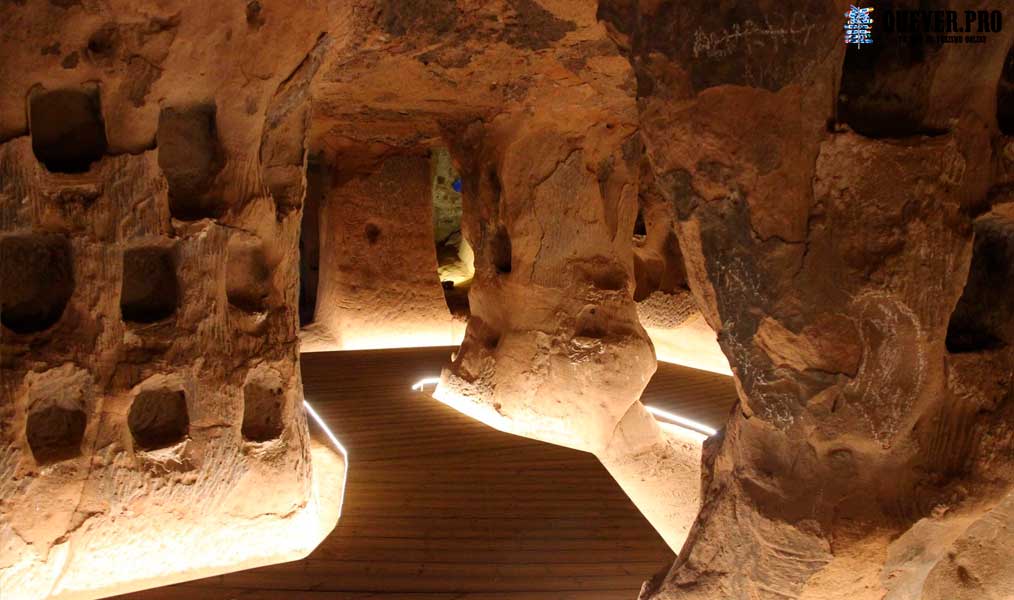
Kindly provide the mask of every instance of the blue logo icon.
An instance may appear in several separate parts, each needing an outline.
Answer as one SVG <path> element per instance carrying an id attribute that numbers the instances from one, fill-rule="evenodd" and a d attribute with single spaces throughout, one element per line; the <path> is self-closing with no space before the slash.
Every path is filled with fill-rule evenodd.
<path id="1" fill-rule="evenodd" d="M 849 12 L 845 13 L 847 20 L 844 26 L 846 44 L 856 44 L 860 49 L 863 44 L 868 44 L 872 43 L 872 26 L 873 20 L 870 15 L 874 9 L 872 8 L 861 8 L 854 6 L 850 6 Z"/>

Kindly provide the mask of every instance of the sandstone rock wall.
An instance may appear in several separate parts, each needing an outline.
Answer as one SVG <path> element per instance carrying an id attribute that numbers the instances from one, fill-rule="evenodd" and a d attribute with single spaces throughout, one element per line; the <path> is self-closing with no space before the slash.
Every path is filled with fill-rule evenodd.
<path id="1" fill-rule="evenodd" d="M 640 321 L 651 339 L 657 360 L 725 374 L 731 374 L 728 361 L 717 342 L 717 336 L 698 307 L 688 284 L 686 269 L 677 234 L 678 218 L 673 204 L 665 198 L 655 181 L 650 163 L 646 157 L 641 160 L 639 191 L 639 211 L 634 233 L 634 296 Z"/>
<path id="2" fill-rule="evenodd" d="M 438 274 L 436 247 L 433 231 L 433 207 L 430 160 L 425 153 L 376 157 L 375 164 L 358 168 L 339 163 L 332 167 L 332 185 L 324 190 L 319 215 L 319 268 L 315 317 L 303 335 L 303 351 L 445 345 L 457 343 L 464 323 L 454 320 L 446 302 Z"/>
<path id="3" fill-rule="evenodd" d="M 650 453 L 674 457 L 670 465 L 688 480 L 696 479 L 699 441 L 671 440 L 645 413 L 636 400 L 653 369 L 653 355 L 632 300 L 634 263 L 631 247 L 636 215 L 642 145 L 637 133 L 634 74 L 588 3 L 462 2 L 434 7 L 382 3 L 374 15 L 356 22 L 353 42 L 325 59 L 313 88 L 310 147 L 334 181 L 384 172 L 378 157 L 415 156 L 447 146 L 463 180 L 462 234 L 474 252 L 475 275 L 468 296 L 470 316 L 463 341 L 437 395 L 462 411 L 508 431 L 595 452 L 614 464 L 629 489 L 678 548 L 696 510 L 697 485 L 653 496 L 673 470 L 651 470 L 652 461 L 637 459 Z M 419 197 L 399 230 L 399 252 L 421 266 L 384 269 L 385 279 L 373 281 L 368 260 L 348 266 L 345 286 L 368 285 L 371 305 L 356 307 L 363 328 L 379 332 L 395 323 L 410 323 L 418 330 L 428 327 L 412 310 L 391 318 L 391 308 L 410 296 L 425 299 L 438 325 L 446 318 L 437 305 L 430 247 L 422 240 L 433 228 Z M 360 194 L 333 182 L 336 203 L 357 195 L 375 218 L 384 218 L 385 194 Z M 350 227 L 349 236 L 358 252 L 366 246 L 362 227 Z M 628 420 L 626 437 L 613 434 L 623 420 Z M 319 335 L 314 324 L 304 332 L 307 342 Z M 330 269 L 322 253 L 318 273 Z"/>
<path id="4" fill-rule="evenodd" d="M 281 7 L 161 4 L 7 3 L 0 10 L 5 34 L 0 46 L 6 78 L 0 94 L 0 300 L 0 415 L 0 589 L 10 598 L 93 597 L 295 558 L 310 551 L 337 520 L 344 463 L 335 450 L 312 442 L 303 411 L 297 347 L 297 266 L 305 119 L 298 118 L 300 65 L 317 46 L 324 13 L 291 19 Z"/>
<path id="5" fill-rule="evenodd" d="M 442 400 L 501 429 L 595 453 L 680 555 L 672 570 L 645 586 L 644 598 L 923 598 L 1006 597 L 1012 477 L 1012 328 L 1014 71 L 1010 31 L 990 35 L 987 44 L 842 47 L 843 2 L 757 3 L 570 1 L 285 3 L 191 6 L 26 1 L 3 5 L 2 73 L 20 73 L 0 90 L 0 221 L 3 427 L 0 431 L 0 582 L 28 592 L 90 593 L 95 580 L 130 587 L 241 566 L 297 555 L 332 525 L 336 507 L 313 504 L 342 465 L 310 442 L 299 402 L 298 335 L 308 350 L 452 342 L 461 334 L 441 285 L 433 209 L 433 152 L 446 147 L 463 180 L 461 234 L 475 255 L 464 338 L 436 393 Z M 656 357 L 735 374 L 741 402 L 721 435 L 703 443 L 662 430 L 637 401 Z M 216 532 L 176 562 L 153 563 L 151 549 L 178 526 L 192 534 Z M 111 557 L 129 543 L 143 568 L 129 577 Z M 267 557 L 258 534 L 293 542 Z M 273 486 L 270 503 L 250 493 Z M 906 0 L 882 8 L 918 8 Z"/>
<path id="6" fill-rule="evenodd" d="M 913 570 L 932 569 L 933 576 L 901 583 L 884 561 L 890 540 L 926 518 L 944 524 L 979 518 L 1005 523 L 1001 500 L 1010 486 L 1010 431 L 1011 357 L 996 323 L 1010 321 L 1003 302 L 978 301 L 983 278 L 1004 289 L 1004 254 L 982 249 L 1006 245 L 996 214 L 976 217 L 1006 201 L 991 189 L 997 145 L 996 89 L 1011 36 L 996 34 L 987 46 L 949 45 L 908 52 L 884 50 L 878 61 L 842 47 L 839 30 L 847 3 L 773 7 L 741 2 L 733 9 L 706 10 L 701 4 L 642 6 L 617 1 L 599 9 L 638 70 L 641 124 L 656 181 L 678 215 L 677 231 L 691 290 L 720 340 L 740 387 L 741 403 L 721 437 L 705 445 L 704 505 L 684 550 L 670 572 L 645 586 L 645 598 L 841 598 L 1005 596 L 1009 583 L 991 575 L 1007 553 L 972 541 Z M 951 341 L 985 338 L 993 341 L 955 348 Z"/>

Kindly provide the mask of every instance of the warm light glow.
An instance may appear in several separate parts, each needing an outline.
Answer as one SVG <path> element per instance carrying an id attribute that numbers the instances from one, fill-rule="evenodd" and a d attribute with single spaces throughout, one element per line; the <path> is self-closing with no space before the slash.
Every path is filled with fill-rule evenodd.
<path id="1" fill-rule="evenodd" d="M 412 390 L 417 391 L 422 391 L 425 385 L 437 385 L 440 381 L 440 377 L 426 377 L 421 379 L 412 385 Z"/>
<path id="2" fill-rule="evenodd" d="M 349 464 L 347 451 L 316 411 L 312 407 L 304 398 L 303 404 L 307 412 L 324 432 L 338 451 L 343 457 L 345 464 L 345 470 L 341 490 L 341 502 L 339 510 L 339 518 L 344 507 L 345 494 L 348 477 Z"/>
<path id="3" fill-rule="evenodd" d="M 324 432 L 337 449 L 347 461 L 348 455 L 347 451 L 323 420 L 307 401 L 304 399 L 303 403 L 307 412 Z"/>
<path id="4" fill-rule="evenodd" d="M 313 409 L 304 401 L 306 412 L 322 428 L 330 442 L 312 443 L 310 491 L 303 506 L 286 514 L 258 511 L 261 500 L 286 490 L 264 489 L 265 478 L 257 476 L 255 469 L 247 470 L 248 479 L 239 479 L 227 489 L 213 490 L 211 507 L 188 502 L 186 506 L 166 505 L 167 499 L 147 505 L 148 510 L 120 515 L 116 521 L 95 519 L 87 538 L 73 538 L 50 549 L 48 558 L 26 544 L 14 563 L 0 570 L 0 597 L 73 599 L 111 596 L 305 558 L 335 527 L 345 498 L 347 451 Z"/>
<path id="5" fill-rule="evenodd" d="M 717 430 L 698 422 L 669 412 L 652 406 L 646 406 L 645 408 L 658 419 L 669 424 L 678 425 L 708 436 L 716 435 Z"/>
<path id="6" fill-rule="evenodd" d="M 491 419 L 488 411 L 484 411 L 475 406 L 475 403 L 463 398 L 456 398 L 448 394 L 441 394 L 438 400 L 465 414 L 501 430 L 513 432 L 510 422 L 504 419 Z M 717 430 L 698 422 L 669 412 L 652 406 L 645 406 L 646 410 L 664 425 L 676 427 L 709 437 L 716 434 Z M 441 381 L 439 376 L 429 376 L 419 380 L 412 385 L 412 391 L 422 391 L 426 385 L 436 385 Z"/>
<path id="7" fill-rule="evenodd" d="M 501 407 L 479 397 L 467 398 L 477 390 L 447 374 L 447 380 L 441 380 L 432 394 L 433 398 L 469 417 L 501 431 L 595 454 L 611 475 L 675 553 L 680 553 L 700 508 L 701 446 L 714 429 L 663 411 L 651 410 L 636 401 L 628 410 L 605 445 L 597 446 L 580 437 L 584 431 L 593 430 L 598 424 L 586 415 L 568 414 L 562 406 L 558 414 L 548 417 L 530 408 L 520 410 L 510 418 L 501 412 Z M 412 388 L 417 391 L 437 380 L 434 376 L 421 379 Z"/>
<path id="8" fill-rule="evenodd" d="M 662 430 L 670 435 L 675 436 L 680 439 L 687 438 L 699 444 L 703 443 L 709 436 L 698 431 L 679 425 L 656 419 L 656 421 Z"/>
<path id="9" fill-rule="evenodd" d="M 336 343 L 319 342 L 307 343 L 305 351 L 344 351 L 459 346 L 463 339 L 465 328 L 465 321 L 452 321 L 448 315 L 448 322 L 439 326 L 426 326 L 429 324 L 409 324 L 392 331 L 386 331 L 381 328 L 373 327 L 351 328 L 341 331 L 340 342 Z"/>
<path id="10" fill-rule="evenodd" d="M 360 350 L 450 346 L 459 345 L 463 337 L 463 326 L 460 333 L 453 331 L 453 322 L 448 324 L 447 329 L 426 333 L 373 333 L 358 331 L 353 333 L 343 332 L 340 350 Z"/>
<path id="11" fill-rule="evenodd" d="M 520 431 L 516 422 L 504 416 L 490 406 L 482 403 L 476 402 L 471 399 L 461 395 L 444 386 L 438 386 L 433 392 L 432 397 L 460 413 L 502 432 L 543 440 L 528 430 Z"/>
<path id="12" fill-rule="evenodd" d="M 417 382 L 424 384 L 437 379 L 439 383 L 430 396 L 460 413 L 500 431 L 561 446 L 582 450 L 586 450 L 589 445 L 575 434 L 573 425 L 566 414 L 548 416 L 533 410 L 524 410 L 519 414 L 508 416 L 501 410 L 500 406 L 485 402 L 481 399 L 464 395 L 453 385 L 432 376 Z"/>
<path id="13" fill-rule="evenodd" d="M 729 363 L 717 341 L 717 337 L 702 315 L 698 315 L 674 328 L 661 328 L 645 324 L 645 330 L 654 345 L 657 361 L 681 365 L 700 370 L 731 376 L 732 372 Z"/>

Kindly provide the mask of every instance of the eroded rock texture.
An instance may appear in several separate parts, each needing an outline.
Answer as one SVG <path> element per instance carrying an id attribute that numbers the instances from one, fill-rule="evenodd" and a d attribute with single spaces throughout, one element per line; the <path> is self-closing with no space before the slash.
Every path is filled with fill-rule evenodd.
<path id="1" fill-rule="evenodd" d="M 249 22 L 242 5 L 29 2 L 3 4 L 2 71 L 8 74 L 0 91 L 0 410 L 0 587 L 8 598 L 93 597 L 300 557 L 311 550 L 336 521 L 344 466 L 341 455 L 311 440 L 304 415 L 298 363 L 296 293 L 305 116 L 297 118 L 307 91 L 290 93 L 307 57 L 311 58 L 327 13 L 305 9 L 296 18 L 280 8 L 265 11 L 259 24 Z"/>
<path id="2" fill-rule="evenodd" d="M 438 274 L 436 247 L 433 230 L 433 206 L 429 157 L 424 153 L 369 157 L 358 153 L 355 158 L 369 163 L 352 168 L 339 164 L 321 199 L 319 211 L 319 262 L 314 319 L 304 332 L 303 351 L 441 345 L 452 345 L 457 342 L 464 324 L 454 319 L 447 305 Z"/>
<path id="3" fill-rule="evenodd" d="M 640 171 L 638 215 L 634 230 L 634 297 L 641 322 L 652 341 L 657 359 L 724 374 L 731 374 L 727 359 L 716 342 L 716 335 L 699 308 L 691 293 L 677 234 L 677 210 L 656 183 L 648 159 L 642 158 Z"/>
<path id="4" fill-rule="evenodd" d="M 3 427 L 0 431 L 0 584 L 31 597 L 150 585 L 295 556 L 331 527 L 337 507 L 316 505 L 341 462 L 310 444 L 300 404 L 297 338 L 310 350 L 462 343 L 436 392 L 442 400 L 503 430 L 595 453 L 680 556 L 670 572 L 645 586 L 644 598 L 1002 598 L 1011 596 L 1012 377 L 1014 226 L 1014 76 L 1010 32 L 993 32 L 985 44 L 887 44 L 846 50 L 840 40 L 847 2 L 590 2 L 538 0 L 237 4 L 25 2 L 3 6 L 2 73 L 18 73 L 0 91 L 0 219 Z M 722 434 L 702 445 L 696 438 L 662 429 L 637 401 L 657 356 L 735 375 L 742 400 Z M 905 0 L 881 8 L 951 8 Z M 128 575 L 121 566 L 125 547 L 135 559 Z"/>
<path id="5" fill-rule="evenodd" d="M 461 177 L 463 207 L 461 235 L 474 253 L 474 276 L 468 290 L 468 329 L 438 396 L 470 414 L 509 431 L 596 452 L 622 476 L 631 494 L 656 462 L 649 455 L 670 459 L 669 467 L 656 469 L 648 479 L 664 479 L 674 473 L 688 481 L 661 494 L 644 493 L 644 508 L 679 547 L 696 510 L 699 440 L 670 439 L 636 401 L 655 364 L 632 297 L 634 268 L 631 244 L 636 218 L 642 144 L 637 133 L 634 74 L 588 3 L 544 3 L 513 1 L 426 4 L 380 3 L 373 12 L 357 13 L 351 43 L 326 55 L 313 86 L 310 150 L 319 178 L 319 215 L 304 224 L 304 246 L 315 258 L 303 270 L 317 274 L 313 315 L 302 333 L 307 348 L 417 345 L 458 339 L 455 298 L 441 293 L 442 235 L 432 233 L 442 200 L 427 185 L 445 147 Z"/>
<path id="6" fill-rule="evenodd" d="M 746 2 L 723 8 L 698 3 L 642 4 L 610 1 L 599 9 L 638 71 L 641 126 L 657 187 L 673 208 L 691 291 L 715 330 L 737 378 L 742 402 L 721 437 L 707 443 L 702 511 L 672 571 L 645 586 L 644 598 L 887 598 L 1008 597 L 1010 578 L 999 573 L 1010 560 L 1009 499 L 1011 476 L 1012 353 L 1007 342 L 1009 247 L 1006 159 L 994 153 L 1008 143 L 997 129 L 997 84 L 1011 40 L 1009 33 L 994 34 L 987 45 L 950 45 L 883 52 L 879 61 L 844 48 L 839 34 L 847 3 L 762 4 Z"/>

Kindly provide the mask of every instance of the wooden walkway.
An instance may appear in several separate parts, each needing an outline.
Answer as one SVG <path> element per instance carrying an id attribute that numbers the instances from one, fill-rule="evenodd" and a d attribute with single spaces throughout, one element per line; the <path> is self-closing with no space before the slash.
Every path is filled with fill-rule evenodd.
<path id="1" fill-rule="evenodd" d="M 675 557 L 593 456 L 499 432 L 460 414 L 425 395 L 409 390 L 413 381 L 438 373 L 451 348 L 303 354 L 302 359 L 305 395 L 349 450 L 350 466 L 345 509 L 336 530 L 305 560 L 226 575 L 126 596 L 138 600 L 312 599 L 519 600 L 635 600 L 642 582 L 669 564 Z M 704 388 L 726 394 L 713 401 L 724 406 L 695 413 L 695 417 L 711 424 L 715 416 L 729 413 L 731 379 L 704 372 L 705 378 L 720 378 Z M 680 408 L 669 399 L 670 377 L 680 378 L 679 367 L 660 365 L 651 403 L 674 411 Z"/>
<path id="2" fill-rule="evenodd" d="M 702 423 L 716 429 L 722 428 L 728 419 L 731 409 L 738 398 L 733 377 L 662 362 L 642 394 L 641 401 L 646 405 L 656 407 Z"/>

